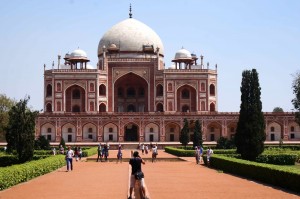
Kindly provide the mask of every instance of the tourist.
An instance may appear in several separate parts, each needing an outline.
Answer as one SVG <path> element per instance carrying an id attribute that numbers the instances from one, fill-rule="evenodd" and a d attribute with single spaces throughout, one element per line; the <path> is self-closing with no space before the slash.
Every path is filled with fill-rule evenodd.
<path id="1" fill-rule="evenodd" d="M 200 155 L 200 151 L 198 147 L 196 145 L 195 147 L 195 154 L 196 164 L 199 164 Z"/>
<path id="2" fill-rule="evenodd" d="M 130 159 L 129 163 L 131 166 L 132 167 L 131 172 L 130 183 L 130 187 L 129 191 L 130 195 L 129 195 L 128 199 L 132 199 L 132 194 L 135 184 L 136 180 L 137 180 L 135 175 L 138 173 L 142 172 L 142 168 L 141 164 L 145 164 L 145 162 L 139 155 L 138 151 L 135 151 L 133 154 L 133 158 Z M 144 178 L 142 175 L 142 178 L 138 180 L 140 180 L 140 185 L 142 190 L 143 198 L 145 198 L 145 191 Z"/>
<path id="3" fill-rule="evenodd" d="M 69 146 L 67 151 L 66 154 L 67 169 L 67 171 L 69 171 L 73 170 L 73 165 L 72 160 L 74 155 L 74 151 L 72 150 L 70 146 Z"/>
<path id="4" fill-rule="evenodd" d="M 142 152 L 143 156 L 144 154 L 145 147 L 144 142 L 141 147 Z"/>
<path id="5" fill-rule="evenodd" d="M 153 145 L 152 150 L 152 163 L 155 162 L 158 154 L 157 145 Z"/>
<path id="6" fill-rule="evenodd" d="M 82 149 L 83 148 L 79 147 L 79 160 L 81 160 L 82 154 Z"/>
<path id="7" fill-rule="evenodd" d="M 75 151 L 74 154 L 75 152 L 75 157 L 76 161 L 78 161 L 79 151 L 78 152 L 78 147 L 76 146 L 74 150 Z"/>
<path id="8" fill-rule="evenodd" d="M 52 154 L 55 155 L 56 155 L 56 150 L 54 146 L 52 149 Z"/>
<path id="9" fill-rule="evenodd" d="M 61 144 L 59 150 L 60 154 L 64 154 L 64 148 Z"/>
<path id="10" fill-rule="evenodd" d="M 203 163 L 203 147 L 201 145 L 199 151 L 200 149 L 200 158 L 199 162 L 200 164 Z"/>
<path id="11" fill-rule="evenodd" d="M 145 145 L 145 153 L 148 154 L 148 145 Z"/>
<path id="12" fill-rule="evenodd" d="M 122 148 L 120 143 L 118 147 L 117 159 L 117 163 L 120 161 L 122 164 Z"/>
<path id="13" fill-rule="evenodd" d="M 210 158 L 213 153 L 213 150 L 209 147 L 207 150 L 207 163 L 209 166 L 210 162 Z"/>
<path id="14" fill-rule="evenodd" d="M 102 150 L 101 143 L 99 143 L 97 150 L 98 154 L 97 159 L 97 163 L 99 160 L 100 157 L 100 162 L 102 162 Z"/>
<path id="15" fill-rule="evenodd" d="M 106 161 L 107 161 L 108 155 L 108 148 L 107 144 L 104 144 L 104 146 L 102 150 L 102 156 L 104 156 L 105 160 Z"/>

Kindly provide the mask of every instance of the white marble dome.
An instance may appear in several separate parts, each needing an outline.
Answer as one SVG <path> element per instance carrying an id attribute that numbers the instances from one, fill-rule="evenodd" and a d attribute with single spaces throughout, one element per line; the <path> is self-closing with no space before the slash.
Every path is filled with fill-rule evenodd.
<path id="1" fill-rule="evenodd" d="M 164 55 L 164 49 L 163 44 L 159 36 L 149 27 L 143 23 L 137 20 L 132 18 L 127 19 L 122 21 L 115 25 L 106 32 L 101 39 L 98 46 L 98 56 L 103 53 L 103 47 L 104 45 L 107 49 L 111 44 L 115 44 L 119 48 L 120 52 L 134 53 L 143 51 L 143 45 L 153 45 L 154 51 L 156 51 L 157 46 L 159 49 L 159 53 Z"/>
<path id="2" fill-rule="evenodd" d="M 74 50 L 70 55 L 70 58 L 76 58 L 79 57 L 77 58 L 82 57 L 87 58 L 87 56 L 86 52 L 80 49 L 78 49 Z"/>
<path id="3" fill-rule="evenodd" d="M 187 50 L 183 48 L 179 50 L 178 50 L 175 55 L 175 59 L 174 57 L 175 60 L 180 59 L 190 59 L 192 58 L 191 53 Z"/>

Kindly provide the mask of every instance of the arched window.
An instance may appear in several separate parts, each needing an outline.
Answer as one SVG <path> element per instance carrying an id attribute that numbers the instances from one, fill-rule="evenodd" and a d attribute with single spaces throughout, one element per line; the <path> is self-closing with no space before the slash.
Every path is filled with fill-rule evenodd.
<path id="1" fill-rule="evenodd" d="M 152 133 L 154 131 L 153 128 L 150 128 L 150 132 Z"/>
<path id="2" fill-rule="evenodd" d="M 294 132 L 294 126 L 291 126 L 290 131 L 293 132 Z"/>
<path id="3" fill-rule="evenodd" d="M 46 90 L 46 97 L 48 97 L 52 96 L 52 85 L 48 84 Z"/>
<path id="4" fill-rule="evenodd" d="M 77 105 L 76 105 L 72 107 L 72 112 L 80 112 L 80 107 Z"/>
<path id="5" fill-rule="evenodd" d="M 188 105 L 184 105 L 183 107 L 182 105 L 182 112 L 188 112 L 189 110 L 189 106 Z"/>
<path id="6" fill-rule="evenodd" d="M 156 111 L 161 112 L 163 112 L 163 105 L 160 103 L 158 103 L 156 109 Z"/>
<path id="7" fill-rule="evenodd" d="M 215 111 L 215 105 L 216 104 L 212 103 L 210 105 L 210 111 Z"/>
<path id="8" fill-rule="evenodd" d="M 135 97 L 135 89 L 132 87 L 131 87 L 127 89 L 127 97 Z"/>
<path id="9" fill-rule="evenodd" d="M 51 103 L 48 103 L 46 106 L 46 112 L 52 112 L 52 107 Z"/>
<path id="10" fill-rule="evenodd" d="M 273 128 L 272 126 L 270 129 L 271 132 L 274 132 L 275 130 L 274 126 Z"/>
<path id="11" fill-rule="evenodd" d="M 190 93 L 188 89 L 183 89 L 181 95 L 182 93 L 182 99 L 189 99 L 190 95 Z"/>
<path id="12" fill-rule="evenodd" d="M 163 87 L 160 83 L 158 86 L 157 84 L 156 91 L 156 96 L 163 96 Z"/>
<path id="13" fill-rule="evenodd" d="M 74 89 L 72 92 L 72 98 L 75 99 L 80 99 L 80 90 L 78 89 Z"/>
<path id="14" fill-rule="evenodd" d="M 106 112 L 106 105 L 102 103 L 103 104 L 100 104 L 99 108 L 99 112 Z"/>
<path id="15" fill-rule="evenodd" d="M 205 83 L 201 83 L 201 91 L 205 91 Z"/>
<path id="16" fill-rule="evenodd" d="M 231 127 L 230 129 L 230 133 L 231 131 L 233 134 L 234 130 L 234 127 Z"/>
<path id="17" fill-rule="evenodd" d="M 120 87 L 118 89 L 118 97 L 123 97 L 123 89 L 124 88 Z"/>
<path id="18" fill-rule="evenodd" d="M 50 129 L 49 127 L 47 130 L 48 133 L 51 133 L 52 131 L 51 127 Z"/>
<path id="19" fill-rule="evenodd" d="M 211 96 L 215 96 L 215 87 L 212 83 L 210 86 L 210 94 Z"/>
<path id="20" fill-rule="evenodd" d="M 101 96 L 105 96 L 106 94 L 106 86 L 102 84 L 99 86 L 99 95 Z"/>
<path id="21" fill-rule="evenodd" d="M 140 87 L 139 90 L 139 95 L 140 97 L 144 97 L 145 93 L 145 91 L 143 87 Z"/>
<path id="22" fill-rule="evenodd" d="M 134 105 L 128 105 L 127 110 L 127 112 L 135 112 L 135 108 Z"/>
<path id="23" fill-rule="evenodd" d="M 94 90 L 94 83 L 90 83 L 90 91 L 93 92 Z"/>
<path id="24" fill-rule="evenodd" d="M 210 132 L 214 132 L 215 130 L 214 126 L 213 128 L 212 126 L 210 129 Z"/>
<path id="25" fill-rule="evenodd" d="M 88 128 L 88 132 L 90 133 L 94 132 L 92 130 L 92 128 Z"/>
<path id="26" fill-rule="evenodd" d="M 72 128 L 68 128 L 68 133 L 72 133 Z"/>
<path id="27" fill-rule="evenodd" d="M 61 89 L 61 83 L 57 83 L 57 91 L 59 91 L 60 93 Z"/>

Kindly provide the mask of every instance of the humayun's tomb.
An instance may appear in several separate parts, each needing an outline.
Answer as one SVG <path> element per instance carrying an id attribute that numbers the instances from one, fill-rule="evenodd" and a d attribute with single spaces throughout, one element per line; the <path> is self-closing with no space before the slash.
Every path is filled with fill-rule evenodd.
<path id="1" fill-rule="evenodd" d="M 130 11 L 130 17 L 116 24 L 107 31 L 100 40 L 97 53 L 98 57 L 97 66 L 93 67 L 88 64 L 89 59 L 83 50 L 77 49 L 62 58 L 58 56 L 58 65 L 47 70 L 44 65 L 44 112 L 40 113 L 36 121 L 36 137 L 43 135 L 52 142 L 58 142 L 63 138 L 67 142 L 178 142 L 180 131 L 183 126 L 183 119 L 187 118 L 190 123 L 192 132 L 193 121 L 200 120 L 202 124 L 203 136 L 204 141 L 217 141 L 221 136 L 230 138 L 234 135 L 237 125 L 239 112 L 218 112 L 218 76 L 217 65 L 211 67 L 204 63 L 203 56 L 198 57 L 183 48 L 174 53 L 173 65 L 165 69 L 164 58 L 164 46 L 159 36 L 149 27 L 143 23 L 133 18 Z M 295 121 L 294 113 L 289 112 L 269 113 L 264 113 L 266 124 L 267 141 L 279 141 L 280 139 L 292 141 L 300 140 L 300 127 Z"/>

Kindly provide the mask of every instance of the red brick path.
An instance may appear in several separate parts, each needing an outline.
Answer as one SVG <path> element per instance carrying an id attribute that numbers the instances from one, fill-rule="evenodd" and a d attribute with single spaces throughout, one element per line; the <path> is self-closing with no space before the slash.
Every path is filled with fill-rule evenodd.
<path id="1" fill-rule="evenodd" d="M 218 199 L 249 198 L 254 199 L 258 198 L 271 199 L 283 198 L 287 199 L 292 198 L 300 198 L 300 196 L 269 186 L 230 175 L 213 170 L 201 165 L 196 165 L 193 158 L 184 158 L 189 161 L 158 161 L 155 163 L 147 162 L 143 167 L 146 185 L 151 199 L 182 199 L 197 198 Z M 28 182 L 17 185 L 9 189 L 0 192 L 0 199 L 52 199 L 56 198 L 63 199 L 98 199 L 102 198 L 119 199 L 123 199 L 127 198 L 128 188 L 128 180 L 130 168 L 128 162 L 119 163 L 113 162 L 74 162 L 74 170 L 71 172 L 65 172 L 66 166 L 49 174 L 39 177 Z M 167 157 L 173 157 L 159 150 L 158 158 Z M 124 157 L 130 157 L 130 151 L 124 151 Z M 111 151 L 109 156 L 116 157 L 116 151 Z M 149 153 L 146 157 L 150 157 Z"/>

